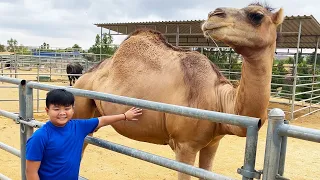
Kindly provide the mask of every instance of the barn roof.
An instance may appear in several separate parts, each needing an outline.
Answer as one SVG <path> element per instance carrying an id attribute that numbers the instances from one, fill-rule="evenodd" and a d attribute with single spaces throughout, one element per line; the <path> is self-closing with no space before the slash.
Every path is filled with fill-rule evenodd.
<path id="1" fill-rule="evenodd" d="M 110 23 L 96 23 L 95 26 L 103 28 L 114 32 L 116 33 L 109 33 L 112 35 L 127 35 L 139 28 L 150 28 L 159 31 L 165 35 L 169 43 L 176 45 L 177 40 L 180 46 L 215 46 L 211 40 L 206 39 L 203 35 L 201 28 L 201 25 L 204 20 L 183 20 L 181 21 L 160 21 L 138 22 Z M 277 31 L 281 34 L 281 41 L 277 43 L 277 48 L 296 48 L 298 43 L 298 39 L 299 25 L 301 21 L 301 31 L 300 48 L 315 48 L 317 39 L 320 35 L 320 25 L 318 21 L 311 15 L 309 16 L 305 15 L 303 16 L 286 16 L 283 23 L 279 26 Z M 221 42 L 217 42 L 220 47 L 228 47 Z M 177 31 L 179 34 L 179 38 L 177 38 Z"/>

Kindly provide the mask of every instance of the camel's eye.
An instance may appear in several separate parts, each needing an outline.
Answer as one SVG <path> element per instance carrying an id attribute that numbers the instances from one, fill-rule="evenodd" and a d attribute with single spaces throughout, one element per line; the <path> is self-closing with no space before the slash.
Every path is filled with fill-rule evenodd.
<path id="1" fill-rule="evenodd" d="M 248 13 L 248 17 L 251 22 L 255 25 L 260 25 L 262 21 L 263 17 L 264 19 L 264 14 L 260 12 L 251 12 L 253 13 Z"/>

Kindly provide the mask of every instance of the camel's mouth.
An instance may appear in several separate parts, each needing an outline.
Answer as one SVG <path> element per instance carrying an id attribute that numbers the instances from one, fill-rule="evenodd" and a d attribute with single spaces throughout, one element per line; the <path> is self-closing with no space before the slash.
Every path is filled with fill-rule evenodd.
<path id="1" fill-rule="evenodd" d="M 232 25 L 232 23 L 224 23 L 226 22 L 214 23 L 209 21 L 205 21 L 202 25 L 201 28 L 204 33 L 208 33 L 218 29 Z"/>

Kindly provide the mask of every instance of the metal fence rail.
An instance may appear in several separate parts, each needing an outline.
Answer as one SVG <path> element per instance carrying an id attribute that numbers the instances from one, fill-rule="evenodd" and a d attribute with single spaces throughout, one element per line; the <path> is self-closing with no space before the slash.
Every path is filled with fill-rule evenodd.
<path id="1" fill-rule="evenodd" d="M 205 179 L 224 180 L 231 180 L 231 178 L 224 176 L 192 166 L 159 156 L 149 153 L 128 147 L 114 143 L 110 142 L 97 138 L 87 136 L 85 141 L 96 146 L 97 146 L 117 152 L 149 162 L 165 167 L 182 172 L 201 178 Z M 6 111 L 0 110 L 0 115 L 14 120 L 32 127 L 42 127 L 45 123 L 33 120 L 28 122 L 22 119 L 18 115 Z M 20 151 L 12 147 L 0 142 L 0 148 L 10 153 L 20 157 Z"/>
<path id="2" fill-rule="evenodd" d="M 285 116 L 284 112 L 280 109 L 276 108 L 271 110 L 269 114 L 268 126 L 265 153 L 263 173 L 263 180 L 280 179 L 287 179 L 283 177 L 284 171 L 284 166 L 286 151 L 287 141 L 287 137 L 290 137 L 310 141 L 316 142 L 320 143 L 320 130 L 319 130 L 291 125 L 287 124 L 289 122 L 284 120 Z"/>
<path id="3" fill-rule="evenodd" d="M 54 89 L 59 88 L 67 89 L 75 95 L 80 96 L 111 102 L 121 104 L 134 106 L 152 110 L 160 111 L 175 114 L 202 119 L 209 120 L 215 122 L 231 124 L 248 128 L 247 129 L 247 135 L 246 144 L 245 159 L 243 169 L 241 167 L 239 170 L 240 174 L 242 174 L 244 179 L 250 179 L 257 176 L 254 169 L 255 165 L 256 150 L 258 138 L 258 131 L 260 124 L 260 120 L 256 118 L 223 113 L 204 110 L 168 104 L 155 102 L 133 98 L 126 97 L 103 93 L 91 91 L 58 86 L 49 85 L 35 82 L 31 82 L 26 83 L 28 88 L 32 88 L 44 90 L 50 90 Z"/>
<path id="4" fill-rule="evenodd" d="M 257 145 L 257 141 L 259 125 L 259 119 L 198 109 L 168 104 L 149 101 L 97 92 L 66 87 L 43 84 L 36 82 L 27 82 L 24 80 L 0 76 L 0 81 L 16 84 L 19 84 L 19 100 L 20 110 L 19 115 L 6 111 L 0 110 L 0 115 L 10 118 L 20 123 L 21 133 L 20 137 L 21 141 L 21 169 L 22 179 L 25 179 L 24 173 L 25 165 L 25 145 L 27 138 L 31 136 L 34 127 L 40 127 L 44 124 L 33 119 L 33 89 L 39 89 L 48 91 L 54 89 L 61 88 L 66 89 L 75 95 L 95 99 L 121 104 L 128 105 L 159 111 L 200 119 L 204 119 L 216 122 L 231 124 L 247 128 L 247 134 L 244 161 L 244 166 L 238 169 L 238 173 L 242 175 L 242 179 L 259 179 L 262 172 L 254 170 L 255 164 Z M 287 137 L 291 137 L 320 143 L 320 130 L 311 129 L 297 126 L 289 125 L 288 121 L 284 121 L 285 115 L 281 109 L 276 108 L 269 111 L 269 118 L 263 170 L 263 180 L 284 179 L 284 166 L 286 151 Z M 86 142 L 104 148 L 133 157 L 162 166 L 197 177 L 205 179 L 230 179 L 230 178 L 212 172 L 162 157 L 135 149 L 96 138 L 90 137 L 86 137 Z M 0 142 L 0 147 L 16 155 L 19 155 L 19 151 Z"/>
<path id="5" fill-rule="evenodd" d="M 12 113 L 0 110 L 1 114 L 5 116 L 13 119 L 20 123 L 21 132 L 21 169 L 22 179 L 25 179 L 25 174 L 23 170 L 25 167 L 25 145 L 26 141 L 31 135 L 33 131 L 33 127 L 38 127 L 43 125 L 33 119 L 33 88 L 35 89 L 48 90 L 60 88 L 67 89 L 75 95 L 122 104 L 160 111 L 196 118 L 210 120 L 216 122 L 226 123 L 244 127 L 247 127 L 247 137 L 244 166 L 238 171 L 243 175 L 243 179 L 251 179 L 253 178 L 255 163 L 257 140 L 259 124 L 259 119 L 241 116 L 209 111 L 186 107 L 137 99 L 90 91 L 71 88 L 69 87 L 55 86 L 33 82 L 27 82 L 24 80 L 0 76 L 0 81 L 11 83 L 19 84 L 19 92 L 20 116 Z M 148 153 L 98 139 L 88 137 L 87 140 L 91 143 L 114 151 L 123 153 L 137 158 L 188 174 L 197 177 L 207 179 L 230 179 L 230 178 L 206 170 L 168 159 Z"/>

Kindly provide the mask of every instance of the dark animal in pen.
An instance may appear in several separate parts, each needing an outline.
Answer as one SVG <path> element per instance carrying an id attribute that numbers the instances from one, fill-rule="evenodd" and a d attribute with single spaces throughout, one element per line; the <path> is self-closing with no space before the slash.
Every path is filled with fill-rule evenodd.
<path id="1" fill-rule="evenodd" d="M 81 75 L 83 70 L 83 66 L 80 64 L 76 62 L 77 63 L 70 63 L 67 65 L 67 69 L 66 70 L 68 75 L 69 83 L 70 81 L 70 86 L 72 86 L 72 82 L 74 84 L 77 78 L 78 79 Z M 75 75 L 72 75 L 73 74 Z"/>
<path id="2" fill-rule="evenodd" d="M 10 62 L 6 62 L 5 65 L 5 67 L 11 67 L 11 63 Z"/>

